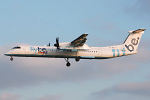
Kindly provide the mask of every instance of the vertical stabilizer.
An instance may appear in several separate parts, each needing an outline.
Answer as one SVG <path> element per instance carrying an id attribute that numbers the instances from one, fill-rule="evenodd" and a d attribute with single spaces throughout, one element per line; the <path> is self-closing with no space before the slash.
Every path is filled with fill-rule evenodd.
<path id="1" fill-rule="evenodd" d="M 133 31 L 129 31 L 129 34 L 125 41 L 124 41 L 123 45 L 126 51 L 132 52 L 137 50 L 139 44 L 142 34 L 144 34 L 144 31 L 147 29 L 140 29 Z"/>

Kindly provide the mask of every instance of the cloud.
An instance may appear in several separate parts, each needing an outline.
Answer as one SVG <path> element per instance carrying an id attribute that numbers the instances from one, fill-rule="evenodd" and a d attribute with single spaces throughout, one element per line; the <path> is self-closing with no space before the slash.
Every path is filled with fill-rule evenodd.
<path id="1" fill-rule="evenodd" d="M 131 94 L 140 95 L 149 96 L 150 97 L 149 93 L 150 95 L 150 81 L 146 81 L 148 82 L 144 82 L 130 83 L 124 83 L 117 86 L 116 85 L 116 90 L 119 92 L 123 93 L 127 93 Z"/>
<path id="2" fill-rule="evenodd" d="M 61 100 L 61 96 L 59 95 L 45 95 L 45 96 L 37 98 L 33 98 L 30 100 Z"/>
<path id="3" fill-rule="evenodd" d="M 16 95 L 8 93 L 4 93 L 0 94 L 0 100 L 19 100 L 20 96 L 18 95 Z"/>
<path id="4" fill-rule="evenodd" d="M 122 83 L 118 85 L 112 86 L 114 87 L 107 88 L 103 90 L 101 90 L 97 92 L 92 93 L 91 96 L 97 100 L 101 99 L 106 100 L 115 100 L 116 96 L 119 99 L 125 98 L 129 100 L 135 98 L 137 99 L 135 100 L 141 100 L 141 98 L 143 98 L 142 100 L 144 99 L 145 100 L 149 100 L 150 98 L 150 81 L 145 81 L 147 82 L 138 82 Z"/>

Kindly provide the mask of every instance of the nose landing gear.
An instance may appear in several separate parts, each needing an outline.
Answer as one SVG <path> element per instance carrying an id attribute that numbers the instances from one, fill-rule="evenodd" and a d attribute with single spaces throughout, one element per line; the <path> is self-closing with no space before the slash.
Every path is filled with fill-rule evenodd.
<path id="1" fill-rule="evenodd" d="M 68 61 L 66 65 L 68 67 L 71 65 Z"/>
<path id="2" fill-rule="evenodd" d="M 64 58 L 66 61 L 67 62 L 66 65 L 68 67 L 71 65 L 69 61 L 69 58 Z"/>
<path id="3" fill-rule="evenodd" d="M 11 55 L 10 61 L 13 61 L 13 57 Z"/>

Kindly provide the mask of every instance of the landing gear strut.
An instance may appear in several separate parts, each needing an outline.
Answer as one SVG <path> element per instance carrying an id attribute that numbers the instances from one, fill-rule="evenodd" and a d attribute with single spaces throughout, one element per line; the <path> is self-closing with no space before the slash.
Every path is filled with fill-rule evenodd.
<path id="1" fill-rule="evenodd" d="M 66 65 L 68 67 L 71 65 L 69 61 L 69 58 L 64 58 L 66 61 L 67 62 Z"/>
<path id="2" fill-rule="evenodd" d="M 13 57 L 11 56 L 10 60 L 13 61 Z"/>

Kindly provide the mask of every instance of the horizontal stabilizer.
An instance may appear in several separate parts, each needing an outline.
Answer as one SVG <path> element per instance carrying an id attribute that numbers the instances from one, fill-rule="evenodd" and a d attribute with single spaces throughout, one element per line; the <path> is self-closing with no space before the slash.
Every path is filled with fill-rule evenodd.
<path id="1" fill-rule="evenodd" d="M 147 29 L 137 29 L 139 30 L 129 31 L 130 35 L 131 33 L 134 34 L 143 32 Z"/>

